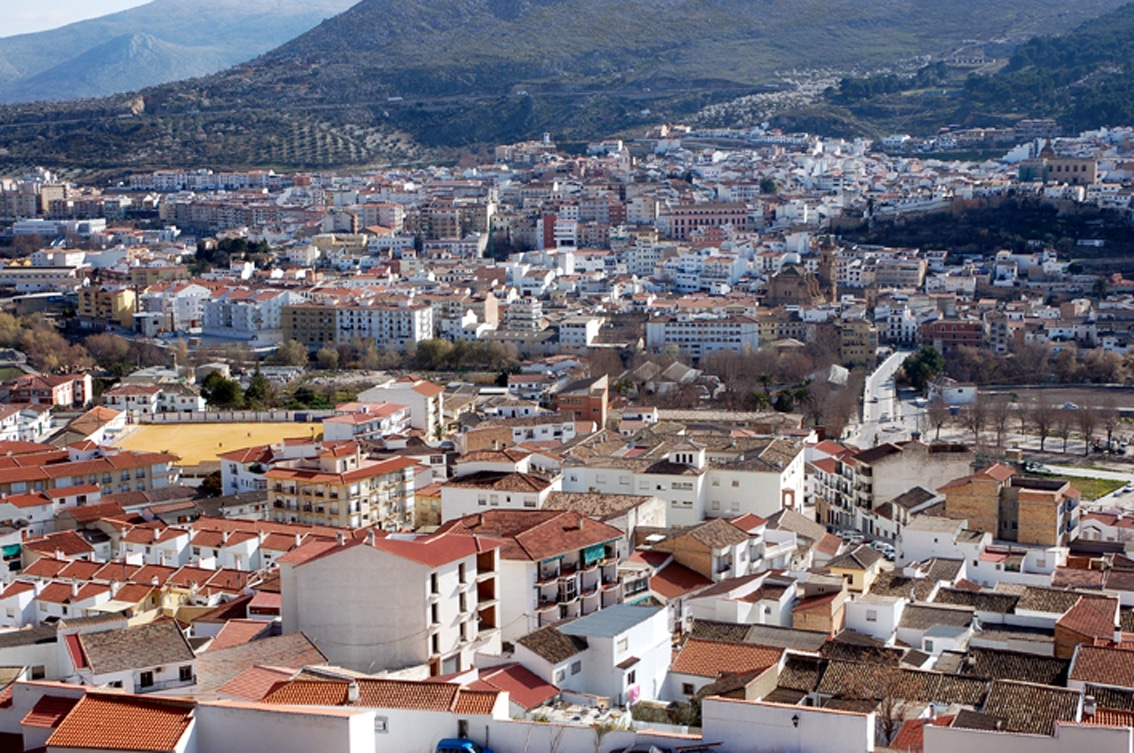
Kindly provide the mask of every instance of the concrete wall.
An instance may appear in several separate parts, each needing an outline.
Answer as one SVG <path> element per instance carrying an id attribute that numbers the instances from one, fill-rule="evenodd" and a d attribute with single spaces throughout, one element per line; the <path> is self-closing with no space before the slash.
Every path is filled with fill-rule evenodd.
<path id="1" fill-rule="evenodd" d="M 334 750 L 352 753 L 371 753 L 375 752 L 374 711 L 358 709 L 321 709 L 290 707 L 278 708 L 220 701 L 198 705 L 196 713 L 198 727 L 197 744 L 199 751 L 242 750 L 269 750 L 275 753 L 304 753 L 317 750 Z"/>
<path id="2" fill-rule="evenodd" d="M 1130 728 L 1118 728 L 1066 725 L 1056 724 L 1056 735 L 1049 737 L 1037 735 L 1014 734 L 932 726 L 924 727 L 924 753 L 954 753 L 959 750 L 968 753 L 1084 753 L 1088 751 L 1100 753 L 1130 753 L 1134 748 L 1134 731 Z"/>
<path id="3" fill-rule="evenodd" d="M 718 749 L 722 753 L 864 753 L 874 750 L 875 715 L 835 711 L 805 707 L 718 698 L 709 698 L 702 703 L 703 740 L 722 743 Z"/>

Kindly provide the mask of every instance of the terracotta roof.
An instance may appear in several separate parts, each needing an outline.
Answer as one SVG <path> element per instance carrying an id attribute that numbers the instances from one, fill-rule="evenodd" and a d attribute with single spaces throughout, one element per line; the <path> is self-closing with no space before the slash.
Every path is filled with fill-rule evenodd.
<path id="1" fill-rule="evenodd" d="M 1069 680 L 1134 690 L 1134 651 L 1082 644 L 1078 647 L 1069 676 Z"/>
<path id="2" fill-rule="evenodd" d="M 219 695 L 232 696 L 252 701 L 260 701 L 279 683 L 292 679 L 295 674 L 294 669 L 257 665 L 245 670 L 231 680 L 220 687 L 216 691 Z"/>
<path id="3" fill-rule="evenodd" d="M 79 698 L 72 698 L 50 695 L 42 696 L 30 711 L 21 719 L 20 724 L 26 726 L 45 728 L 56 728 L 78 702 Z"/>
<path id="4" fill-rule="evenodd" d="M 453 708 L 454 713 L 464 715 L 491 715 L 501 693 L 494 689 L 473 689 L 463 688 L 458 693 L 456 702 Z"/>
<path id="5" fill-rule="evenodd" d="M 559 695 L 559 688 L 543 680 L 526 668 L 516 662 L 480 671 L 478 682 L 498 691 L 507 691 L 511 701 L 528 710 L 547 702 Z"/>
<path id="6" fill-rule="evenodd" d="M 950 715 L 929 719 L 910 719 L 904 723 L 888 747 L 893 750 L 905 753 L 921 753 L 924 749 L 924 728 L 927 724 L 931 726 L 949 726 L 956 716 Z"/>
<path id="7" fill-rule="evenodd" d="M 204 652 L 196 659 L 197 689 L 203 693 L 215 690 L 225 684 L 250 667 L 258 665 L 297 667 L 326 664 L 327 659 L 301 631 L 267 638 L 227 648 Z"/>
<path id="8" fill-rule="evenodd" d="M 1055 625 L 1084 636 L 1113 639 L 1115 630 L 1118 624 L 1118 600 L 1104 597 L 1081 596 L 1073 607 L 1058 619 Z"/>
<path id="9" fill-rule="evenodd" d="M 474 535 L 488 541 L 499 540 L 501 559 L 537 561 L 618 539 L 623 535 L 619 529 L 602 522 L 590 519 L 575 511 L 525 510 L 501 510 L 497 509 L 449 521 L 439 529 L 438 534 L 457 535 Z"/>
<path id="10" fill-rule="evenodd" d="M 106 751 L 174 751 L 191 724 L 195 702 L 150 698 L 120 694 L 106 694 L 90 692 L 82 698 L 47 740 L 47 747 L 55 749 L 79 748 Z"/>
<path id="11" fill-rule="evenodd" d="M 779 663 L 783 650 L 748 644 L 724 643 L 695 639 L 689 639 L 675 658 L 670 672 L 716 678 L 726 673 L 761 670 Z"/>
<path id="12" fill-rule="evenodd" d="M 479 471 L 454 478 L 446 482 L 445 486 L 457 488 L 469 488 L 513 492 L 542 492 L 551 486 L 551 482 L 542 477 L 531 474 L 518 472 Z"/>
<path id="13" fill-rule="evenodd" d="M 209 645 L 209 650 L 218 650 L 244 644 L 257 639 L 270 630 L 271 624 L 265 621 L 242 619 L 233 619 L 225 623 Z"/>
<path id="14" fill-rule="evenodd" d="M 264 697 L 263 702 L 269 704 L 344 706 L 350 705 L 374 708 L 390 708 L 432 711 L 451 711 L 455 709 L 461 689 L 457 684 L 407 681 L 401 680 L 358 678 L 352 681 L 293 680 L 279 683 Z M 351 683 L 358 684 L 359 700 L 352 704 L 348 699 Z"/>
<path id="15" fill-rule="evenodd" d="M 866 570 L 879 563 L 883 558 L 882 554 L 867 545 L 862 545 L 854 549 L 836 557 L 826 564 L 826 568 L 857 569 Z"/>
<path id="16" fill-rule="evenodd" d="M 1047 685 L 1066 686 L 1069 661 L 1064 659 L 1021 652 L 982 648 L 970 648 L 960 666 L 960 674 L 997 680 L 1016 680 Z"/>
<path id="17" fill-rule="evenodd" d="M 712 585 L 712 581 L 704 576 L 676 562 L 671 562 L 652 576 L 649 581 L 649 589 L 667 600 L 673 599 L 689 593 L 698 591 Z"/>
<path id="18" fill-rule="evenodd" d="M 1134 711 L 1103 708 L 1097 708 L 1093 715 L 1084 715 L 1081 723 L 1099 726 L 1128 727 L 1134 727 Z"/>

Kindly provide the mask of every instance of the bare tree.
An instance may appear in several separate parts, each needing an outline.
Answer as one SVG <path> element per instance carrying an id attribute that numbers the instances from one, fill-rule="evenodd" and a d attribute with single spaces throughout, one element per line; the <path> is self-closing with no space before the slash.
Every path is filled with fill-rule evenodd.
<path id="1" fill-rule="evenodd" d="M 1056 418 L 1054 424 L 1054 435 L 1062 440 L 1062 452 L 1066 453 L 1069 439 L 1073 432 L 1075 425 L 1075 417 L 1072 410 L 1064 408 L 1056 411 Z"/>
<path id="2" fill-rule="evenodd" d="M 1090 405 L 1083 405 L 1076 411 L 1076 415 L 1079 431 L 1085 443 L 1084 455 L 1089 455 L 1092 441 L 1099 425 L 1100 417 L 1098 408 Z"/>
<path id="3" fill-rule="evenodd" d="M 935 428 L 936 432 L 934 437 L 935 441 L 940 440 L 940 433 L 942 426 L 950 419 L 950 410 L 947 404 L 940 397 L 930 402 L 927 409 L 927 415 L 930 422 Z"/>
<path id="4" fill-rule="evenodd" d="M 979 445 L 981 441 L 981 436 L 988 421 L 989 415 L 989 400 L 984 394 L 978 393 L 975 400 L 964 408 L 961 413 L 961 421 L 963 426 L 973 434 L 974 443 Z"/>
<path id="5" fill-rule="evenodd" d="M 996 437 L 996 448 L 1002 450 L 1004 446 L 1004 440 L 1013 412 L 1011 397 L 1004 395 L 994 397 L 990 402 L 989 411 L 989 420 Z"/>
<path id="6" fill-rule="evenodd" d="M 1040 452 L 1045 451 L 1046 439 L 1050 436 L 1058 418 L 1058 410 L 1053 404 L 1049 396 L 1041 392 L 1029 411 L 1029 422 L 1036 433 L 1040 438 Z"/>
<path id="7" fill-rule="evenodd" d="M 1116 401 L 1113 396 L 1107 396 L 1099 410 L 1099 420 L 1106 433 L 1108 451 L 1110 449 L 1114 434 L 1121 423 L 1121 415 Z"/>

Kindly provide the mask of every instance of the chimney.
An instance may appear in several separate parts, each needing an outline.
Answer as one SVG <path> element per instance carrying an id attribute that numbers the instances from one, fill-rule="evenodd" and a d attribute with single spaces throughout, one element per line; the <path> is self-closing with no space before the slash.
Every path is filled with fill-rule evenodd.
<path id="1" fill-rule="evenodd" d="M 298 547 L 302 544 L 302 535 L 296 532 L 295 537 L 295 546 Z"/>
<path id="2" fill-rule="evenodd" d="M 156 588 L 160 587 L 161 583 L 155 574 L 151 579 L 151 583 L 152 587 Z"/>
<path id="3" fill-rule="evenodd" d="M 337 534 L 337 545 L 341 546 L 345 545 L 346 541 L 345 534 L 341 532 Z"/>
<path id="4" fill-rule="evenodd" d="M 376 538 L 374 530 L 372 527 L 367 529 L 365 537 L 365 541 L 368 546 L 374 546 Z"/>
<path id="5" fill-rule="evenodd" d="M 228 530 L 222 531 L 222 544 L 227 544 L 228 540 L 229 542 L 230 533 Z"/>
<path id="6" fill-rule="evenodd" d="M 109 585 L 112 600 L 117 594 L 121 586 L 121 584 L 118 580 L 112 579 Z"/>
<path id="7" fill-rule="evenodd" d="M 164 567 L 166 564 L 166 556 L 164 552 L 160 552 L 158 559 L 158 564 Z"/>
<path id="8" fill-rule="evenodd" d="M 1095 716 L 1097 708 L 1096 698 L 1093 696 L 1088 695 L 1084 697 L 1082 717 Z"/>
<path id="9" fill-rule="evenodd" d="M 72 581 L 71 586 L 71 594 L 72 598 L 77 598 L 79 591 L 79 585 L 78 581 Z"/>
<path id="10" fill-rule="evenodd" d="M 355 681 L 351 681 L 348 686 L 347 699 L 349 703 L 358 703 L 360 699 L 360 689 L 358 683 Z"/>

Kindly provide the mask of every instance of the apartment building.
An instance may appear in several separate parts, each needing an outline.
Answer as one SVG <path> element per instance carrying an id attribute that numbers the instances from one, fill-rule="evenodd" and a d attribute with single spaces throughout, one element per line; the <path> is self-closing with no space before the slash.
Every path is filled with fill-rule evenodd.
<path id="1" fill-rule="evenodd" d="M 669 233 L 672 238 L 686 241 L 697 228 L 730 226 L 741 231 L 748 229 L 749 210 L 747 204 L 739 203 L 717 202 L 719 203 L 703 203 L 663 207 L 660 211 L 661 218 L 668 221 Z"/>
<path id="2" fill-rule="evenodd" d="M 441 519 L 446 522 L 472 514 L 498 509 L 507 510 L 538 510 L 542 507 L 549 494 L 561 490 L 562 477 L 550 478 L 525 472 L 492 470 L 479 470 L 455 477 L 444 483 L 441 490 Z"/>
<path id="3" fill-rule="evenodd" d="M 605 427 L 609 397 L 609 378 L 605 375 L 574 381 L 562 387 L 556 394 L 554 398 L 556 410 L 579 421 L 591 421 L 599 428 Z"/>
<path id="4" fill-rule="evenodd" d="M 399 458 L 377 461 L 366 458 L 358 444 L 353 441 L 325 445 L 316 457 L 282 462 L 264 474 L 268 484 L 268 497 L 273 520 L 351 528 L 377 526 L 390 530 L 405 528 L 412 524 L 415 459 Z"/>
<path id="5" fill-rule="evenodd" d="M 279 558 L 283 633 L 303 632 L 335 664 L 367 674 L 387 670 L 407 670 L 420 677 L 447 675 L 471 669 L 477 652 L 500 653 L 501 580 L 499 542 L 473 535 L 384 536 L 370 528 L 363 537 L 308 543 Z"/>
<path id="6" fill-rule="evenodd" d="M 510 642 L 539 627 L 590 614 L 622 602 L 623 596 L 619 565 L 627 555 L 626 539 L 621 530 L 573 511 L 488 509 L 482 512 L 450 520 L 439 531 L 450 536 L 468 536 L 499 543 L 501 581 L 509 585 L 500 595 L 502 638 Z"/>
<path id="7" fill-rule="evenodd" d="M 377 403 L 384 402 L 408 406 L 410 413 L 410 426 L 424 432 L 427 440 L 440 438 L 443 434 L 444 422 L 444 388 L 431 382 L 407 376 L 377 385 L 360 393 L 357 399 L 359 403 Z"/>
<path id="8" fill-rule="evenodd" d="M 284 340 L 295 340 L 311 348 L 318 348 L 330 344 L 349 344 L 357 341 L 372 342 L 382 348 L 404 349 L 408 343 L 414 343 L 434 337 L 433 310 L 430 305 L 340 304 L 334 306 L 323 304 L 286 305 L 282 307 L 281 317 Z"/>
<path id="9" fill-rule="evenodd" d="M 64 375 L 40 374 L 24 374 L 0 385 L 0 394 L 10 403 L 23 403 L 40 404 L 62 408 L 83 407 L 93 396 L 92 381 L 89 373 Z"/>
<path id="10" fill-rule="evenodd" d="M 129 287 L 105 285 L 85 287 L 79 290 L 76 312 L 81 322 L 88 326 L 103 327 L 107 326 L 132 327 L 135 310 L 135 291 Z"/>
<path id="11" fill-rule="evenodd" d="M 938 490 L 945 495 L 945 513 L 949 518 L 966 520 L 971 529 L 989 532 L 998 540 L 1043 546 L 1065 546 L 1078 535 L 1080 519 L 1080 493 L 1067 481 L 1017 476 L 1011 468 L 997 464 L 943 485 Z"/>
<path id="12" fill-rule="evenodd" d="M 8 453 L 8 464 L 0 470 L 0 494 L 6 495 L 92 485 L 105 494 L 139 491 L 166 487 L 177 482 L 179 475 L 174 463 L 177 459 L 174 455 L 156 452 L 135 452 L 95 446 L 77 445 L 61 449 L 50 445 L 22 443 L 0 443 L 0 450 Z"/>
<path id="13" fill-rule="evenodd" d="M 697 359 L 711 352 L 724 351 L 740 353 L 748 349 L 756 350 L 759 346 L 759 321 L 753 316 L 720 316 L 680 314 L 659 317 L 646 322 L 646 344 L 649 349 L 656 352 L 672 346 L 689 354 L 690 358 Z"/>
<path id="14" fill-rule="evenodd" d="M 890 503 L 916 487 L 934 490 L 951 480 L 969 473 L 975 458 L 973 451 L 964 445 L 942 444 L 928 444 L 918 441 L 887 443 L 863 450 L 848 450 L 814 463 L 813 491 L 818 519 L 828 525 L 857 530 L 874 535 L 883 535 L 889 531 L 892 524 L 880 522 L 876 512 L 884 503 Z"/>

